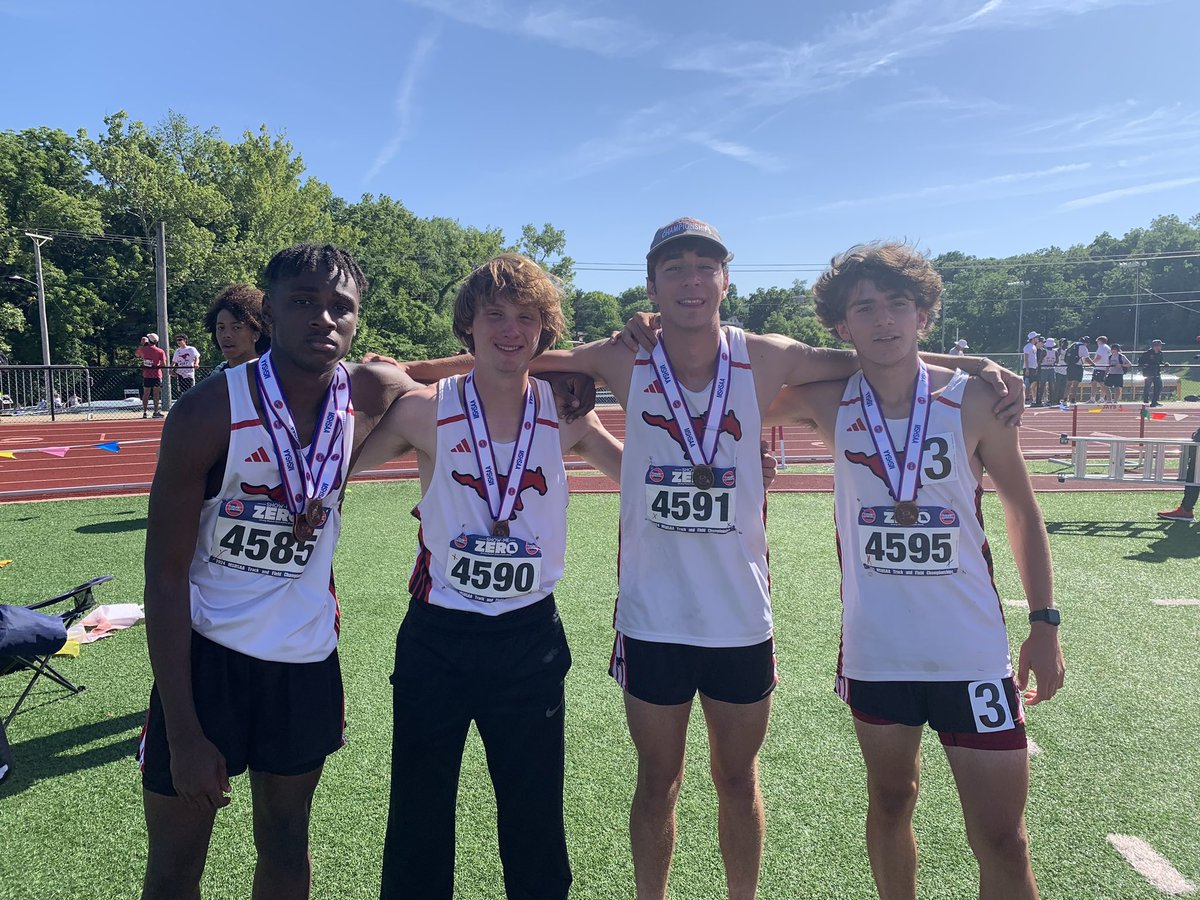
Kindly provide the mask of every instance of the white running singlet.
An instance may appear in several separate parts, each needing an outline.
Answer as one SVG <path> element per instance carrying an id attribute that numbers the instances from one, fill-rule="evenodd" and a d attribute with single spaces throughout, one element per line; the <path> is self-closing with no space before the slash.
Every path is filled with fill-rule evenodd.
<path id="1" fill-rule="evenodd" d="M 346 419 L 344 459 L 340 460 L 340 477 L 330 495 L 323 500 L 324 518 L 312 540 L 298 541 L 293 534 L 293 517 L 287 505 L 270 435 L 262 424 L 252 398 L 254 366 L 243 365 L 225 370 L 230 402 L 231 427 L 225 468 L 219 495 L 203 502 L 196 550 L 190 569 L 192 626 L 196 631 L 220 645 L 262 660 L 297 663 L 319 662 L 335 650 L 338 637 L 338 605 L 333 585 L 332 558 L 341 528 L 341 489 L 348 474 L 349 455 L 353 444 L 353 406 Z"/>
<path id="2" fill-rule="evenodd" d="M 619 584 L 615 626 L 621 634 L 640 640 L 706 647 L 741 647 L 759 644 L 772 636 L 760 443 L 760 413 L 743 330 L 726 327 L 731 356 L 730 387 L 726 411 L 719 424 L 713 487 L 706 491 L 694 487 L 683 439 L 659 384 L 648 353 L 639 349 L 629 386 L 622 467 Z M 697 435 L 702 435 L 710 390 L 690 391 L 679 385 Z"/>
<path id="3" fill-rule="evenodd" d="M 529 378 L 537 393 L 537 412 L 533 439 L 508 537 L 492 537 L 493 522 L 460 388 L 464 377 L 456 376 L 439 381 L 436 453 L 432 478 L 413 514 L 421 521 L 418 551 L 408 588 L 414 598 L 437 606 L 495 616 L 534 604 L 552 592 L 565 566 L 567 489 L 554 396 L 548 382 Z M 493 443 L 501 491 L 508 490 L 507 475 L 516 442 Z"/>
<path id="4" fill-rule="evenodd" d="M 860 403 L 861 372 L 849 378 L 835 425 L 834 474 L 837 535 L 842 574 L 842 640 L 838 676 L 864 681 L 959 681 L 1010 677 L 1012 670 L 1002 608 L 991 576 L 992 560 L 982 523 L 982 488 L 972 472 L 962 433 L 961 400 L 969 375 L 958 370 L 945 388 L 933 395 L 924 445 L 917 524 L 908 528 L 896 524 L 884 467 L 876 452 Z M 886 420 L 897 448 L 903 448 L 907 420 Z"/>

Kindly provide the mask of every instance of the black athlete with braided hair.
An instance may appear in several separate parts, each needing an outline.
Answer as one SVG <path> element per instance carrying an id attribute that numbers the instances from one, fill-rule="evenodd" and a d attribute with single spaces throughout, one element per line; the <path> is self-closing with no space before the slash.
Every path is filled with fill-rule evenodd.
<path id="1" fill-rule="evenodd" d="M 321 444 L 317 427 L 339 394 L 339 368 L 353 341 L 367 279 L 348 252 L 332 246 L 300 245 L 277 253 L 267 266 L 261 317 L 272 333 L 270 356 L 211 377 L 180 398 L 162 434 L 162 452 L 151 493 L 145 562 L 147 637 L 155 684 L 139 753 L 149 845 L 143 897 L 197 897 L 217 809 L 229 804 L 230 778 L 248 769 L 258 852 L 252 896 L 302 898 L 310 895 L 309 811 L 326 756 L 342 744 L 342 688 L 336 650 L 336 599 L 332 592 L 331 558 L 340 525 L 340 501 L 351 457 L 394 399 L 415 385 L 402 370 L 388 366 L 347 365 L 354 410 L 341 432 L 349 439 Z M 283 402 L 268 407 L 288 407 L 299 443 L 325 449 L 319 459 L 334 461 L 332 489 L 309 500 L 304 513 L 291 513 L 283 487 L 289 443 L 271 423 L 258 386 L 267 362 Z"/>

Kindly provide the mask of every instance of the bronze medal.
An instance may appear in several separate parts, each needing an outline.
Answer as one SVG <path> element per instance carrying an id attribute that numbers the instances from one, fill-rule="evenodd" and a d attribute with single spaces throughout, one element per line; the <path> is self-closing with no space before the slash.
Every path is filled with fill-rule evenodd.
<path id="1" fill-rule="evenodd" d="M 895 520 L 899 525 L 907 527 L 917 524 L 919 517 L 919 508 L 916 501 L 902 501 L 895 504 L 894 509 Z"/>
<path id="2" fill-rule="evenodd" d="M 312 539 L 315 535 L 315 530 L 304 515 L 295 514 L 293 524 L 293 534 L 298 541 L 307 541 Z"/>
<path id="3" fill-rule="evenodd" d="M 492 535 L 498 537 L 510 537 L 510 531 L 508 521 L 495 521 L 492 530 Z"/>
<path id="4" fill-rule="evenodd" d="M 710 489 L 714 486 L 715 481 L 713 469 L 710 465 L 704 464 L 699 464 L 692 467 L 692 485 L 700 490 L 706 491 Z"/>
<path id="5" fill-rule="evenodd" d="M 294 536 L 301 541 L 311 540 L 315 535 L 317 526 L 321 524 L 324 510 L 319 500 L 311 500 L 303 513 L 294 514 L 293 527 Z"/>

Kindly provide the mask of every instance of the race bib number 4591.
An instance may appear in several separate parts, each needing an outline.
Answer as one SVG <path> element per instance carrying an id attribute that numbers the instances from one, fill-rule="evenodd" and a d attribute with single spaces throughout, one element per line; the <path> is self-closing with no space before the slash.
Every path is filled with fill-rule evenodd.
<path id="1" fill-rule="evenodd" d="M 865 568 L 883 574 L 910 576 L 931 576 L 954 574 L 958 569 L 959 517 L 954 510 L 932 506 L 919 507 L 918 522 L 911 526 L 901 526 L 896 522 L 893 507 L 889 506 L 861 507 L 858 519 L 859 555 Z"/>
<path id="2" fill-rule="evenodd" d="M 647 517 L 654 525 L 665 530 L 699 533 L 725 533 L 735 529 L 736 468 L 713 468 L 714 485 L 706 490 L 695 487 L 692 482 L 692 469 L 688 466 L 652 466 L 648 468 L 645 478 Z"/>
<path id="3" fill-rule="evenodd" d="M 285 506 L 271 501 L 230 499 L 222 502 L 216 521 L 209 558 L 210 562 L 237 570 L 286 578 L 300 578 L 328 516 L 328 510 L 324 508 L 314 538 L 299 541 L 293 533 L 293 515 Z"/>

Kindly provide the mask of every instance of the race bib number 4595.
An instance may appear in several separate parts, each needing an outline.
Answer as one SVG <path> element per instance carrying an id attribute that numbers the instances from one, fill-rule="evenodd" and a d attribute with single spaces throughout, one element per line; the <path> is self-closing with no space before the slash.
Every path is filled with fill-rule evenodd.
<path id="1" fill-rule="evenodd" d="M 300 578 L 312 553 L 329 511 L 324 508 L 314 538 L 299 541 L 293 533 L 293 515 L 286 507 L 275 502 L 231 499 L 222 502 L 216 521 L 209 558 L 210 562 L 237 570 L 286 578 Z"/>
<path id="2" fill-rule="evenodd" d="M 917 524 L 908 527 L 897 524 L 892 506 L 861 507 L 858 519 L 859 552 L 864 568 L 883 574 L 914 576 L 931 576 L 951 574 L 958 571 L 959 517 L 954 510 L 931 506 L 920 506 Z"/>
<path id="3" fill-rule="evenodd" d="M 725 533 L 735 529 L 736 468 L 713 468 L 713 486 L 705 490 L 693 485 L 691 466 L 652 466 L 647 471 L 645 480 L 648 521 L 665 530 L 695 533 Z"/>

